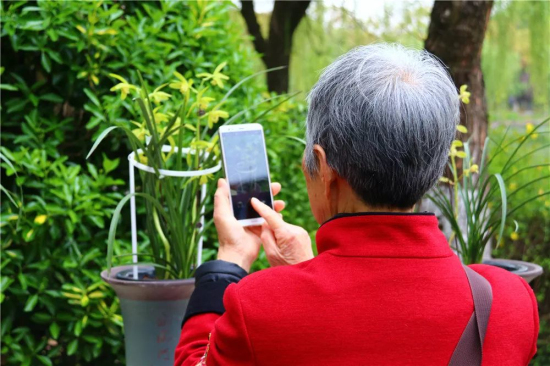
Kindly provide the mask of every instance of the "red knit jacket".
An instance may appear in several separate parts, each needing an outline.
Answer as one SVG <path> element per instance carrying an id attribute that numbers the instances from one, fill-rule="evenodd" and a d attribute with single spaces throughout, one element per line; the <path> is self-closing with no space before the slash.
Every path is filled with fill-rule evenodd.
<path id="1" fill-rule="evenodd" d="M 316 235 L 319 256 L 299 265 L 276 267 L 254 273 L 227 288 L 223 300 L 226 311 L 223 315 L 209 313 L 192 316 L 185 322 L 176 352 L 176 365 L 369 365 L 447 365 L 458 341 L 473 311 L 471 292 L 459 258 L 451 251 L 434 214 L 359 214 L 339 216 L 323 224 Z M 536 299 L 531 289 L 523 279 L 502 269 L 485 265 L 472 265 L 473 269 L 485 277 L 492 285 L 493 303 L 483 350 L 483 365 L 527 365 L 535 353 L 539 326 Z"/>

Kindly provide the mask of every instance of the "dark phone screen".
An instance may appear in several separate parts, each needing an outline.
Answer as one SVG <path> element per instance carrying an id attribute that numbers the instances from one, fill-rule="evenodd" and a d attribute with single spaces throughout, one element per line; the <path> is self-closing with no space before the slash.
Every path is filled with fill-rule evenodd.
<path id="1" fill-rule="evenodd" d="M 225 171 L 229 184 L 234 216 L 239 220 L 257 218 L 261 216 L 253 209 L 250 200 L 254 197 L 271 207 L 272 206 L 268 175 L 269 175 L 266 159 L 266 153 L 262 130 L 254 130 L 250 131 L 245 131 L 225 132 L 221 134 L 225 164 Z"/>

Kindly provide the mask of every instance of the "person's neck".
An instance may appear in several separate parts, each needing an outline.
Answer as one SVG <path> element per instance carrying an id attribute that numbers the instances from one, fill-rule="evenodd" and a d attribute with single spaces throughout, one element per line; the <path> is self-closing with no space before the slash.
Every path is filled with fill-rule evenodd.
<path id="1" fill-rule="evenodd" d="M 375 212 L 389 212 L 404 213 L 408 213 L 413 212 L 414 206 L 410 208 L 405 209 L 387 206 L 372 206 L 365 203 L 353 192 L 346 192 L 347 194 L 340 198 L 344 199 L 340 199 L 336 206 L 335 214 L 348 213 Z"/>

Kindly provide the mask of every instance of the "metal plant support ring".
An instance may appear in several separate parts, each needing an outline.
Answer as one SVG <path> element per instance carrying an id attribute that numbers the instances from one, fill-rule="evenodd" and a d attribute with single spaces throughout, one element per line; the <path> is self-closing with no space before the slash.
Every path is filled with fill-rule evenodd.
<path id="1" fill-rule="evenodd" d="M 192 177 L 203 176 L 218 172 L 221 168 L 221 162 L 210 168 L 202 170 L 195 170 L 183 171 L 160 169 L 157 170 L 140 162 L 135 159 L 135 153 L 143 153 L 143 149 L 139 149 L 135 152 L 128 154 L 129 166 L 130 193 L 135 194 L 135 168 L 153 174 L 159 173 L 161 180 L 163 176 L 180 177 Z M 137 252 L 138 248 L 137 243 L 137 232 L 135 195 L 132 195 L 130 199 L 132 248 L 133 273 L 134 279 L 138 280 L 138 257 Z M 205 206 L 203 205 L 201 211 L 201 218 L 200 223 L 197 259 L 197 266 L 201 264 L 202 258 L 202 251 L 203 237 L 201 236 L 204 226 L 204 218 Z M 162 145 L 162 152 L 178 152 L 179 148 L 168 145 Z M 201 204 L 206 196 L 206 184 L 201 184 Z M 189 153 L 195 151 L 195 149 L 187 148 L 181 148 L 182 156 L 185 156 Z M 209 157 L 209 153 L 205 152 L 205 157 Z"/>

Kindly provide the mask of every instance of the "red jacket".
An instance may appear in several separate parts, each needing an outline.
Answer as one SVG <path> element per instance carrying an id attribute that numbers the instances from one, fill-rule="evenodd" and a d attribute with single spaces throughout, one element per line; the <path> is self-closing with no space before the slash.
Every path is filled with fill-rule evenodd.
<path id="1" fill-rule="evenodd" d="M 446 239 L 439 229 L 437 218 L 431 214 L 356 214 L 337 217 L 323 224 L 317 234 L 316 239 L 319 255 L 312 260 L 292 266 L 275 267 L 251 274 L 236 284 L 229 285 L 223 298 L 226 311 L 223 315 L 209 313 L 192 316 L 185 322 L 176 352 L 176 365 L 197 365 L 206 353 L 206 365 L 447 365 L 458 341 L 473 311 L 473 303 L 467 279 L 459 259 L 450 249 Z M 535 353 L 539 326 L 536 299 L 531 289 L 523 279 L 502 269 L 485 265 L 472 265 L 473 269 L 485 277 L 492 285 L 493 303 L 483 350 L 483 365 L 527 365 Z"/>

